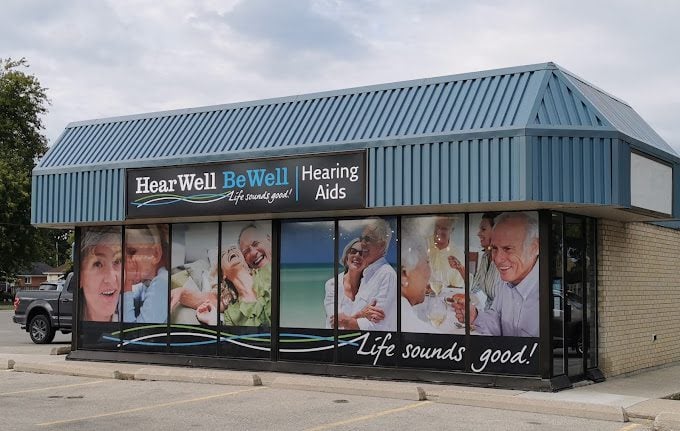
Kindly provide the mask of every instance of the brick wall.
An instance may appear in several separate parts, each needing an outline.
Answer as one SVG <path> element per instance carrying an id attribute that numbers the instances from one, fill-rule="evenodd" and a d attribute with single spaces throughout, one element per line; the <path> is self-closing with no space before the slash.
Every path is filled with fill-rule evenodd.
<path id="1" fill-rule="evenodd" d="M 600 219 L 598 223 L 598 263 L 599 365 L 604 374 L 609 377 L 680 360 L 680 232 L 643 223 L 624 223 Z M 653 341 L 653 334 L 657 334 L 657 340 Z"/>

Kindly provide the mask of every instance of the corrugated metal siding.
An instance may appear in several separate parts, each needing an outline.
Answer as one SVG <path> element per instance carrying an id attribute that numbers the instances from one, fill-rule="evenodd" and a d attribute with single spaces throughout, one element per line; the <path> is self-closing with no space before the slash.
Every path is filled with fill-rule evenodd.
<path id="1" fill-rule="evenodd" d="M 610 127 L 609 123 L 601 117 L 602 116 L 592 109 L 590 104 L 571 89 L 572 84 L 560 78 L 556 73 L 552 72 L 548 81 L 535 117 L 532 123 L 536 125 L 553 126 L 574 126 L 597 127 Z"/>
<path id="2" fill-rule="evenodd" d="M 371 148 L 369 154 L 369 206 L 377 207 L 412 205 L 449 204 L 522 200 L 526 199 L 526 147 L 523 138 L 512 138 L 508 137 L 422 144 Z"/>
<path id="3" fill-rule="evenodd" d="M 568 80 L 575 85 L 578 89 L 602 114 L 613 126 L 621 132 L 670 154 L 677 155 L 673 148 L 650 127 L 631 107 L 588 84 L 568 73 L 559 72 Z"/>
<path id="4" fill-rule="evenodd" d="M 232 107 L 190 113 L 162 114 L 154 118 L 142 118 L 70 127 L 40 163 L 38 169 L 61 166 L 74 166 L 159 158 L 231 153 L 257 149 L 291 147 L 312 144 L 364 141 L 527 125 L 525 114 L 533 107 L 545 69 L 508 74 L 393 88 L 304 99 L 298 98 L 278 103 Z"/>
<path id="5" fill-rule="evenodd" d="M 530 143 L 529 150 L 531 161 L 531 199 L 536 201 L 609 205 L 618 204 L 618 193 L 613 193 L 613 162 L 613 147 L 619 144 L 616 139 L 593 138 L 555 137 L 528 137 Z"/>
<path id="6" fill-rule="evenodd" d="M 108 222 L 124 220 L 125 208 L 124 204 L 125 174 L 124 169 L 109 169 L 102 170 L 42 175 L 34 175 L 32 183 L 32 224 L 68 224 L 90 222 Z"/>

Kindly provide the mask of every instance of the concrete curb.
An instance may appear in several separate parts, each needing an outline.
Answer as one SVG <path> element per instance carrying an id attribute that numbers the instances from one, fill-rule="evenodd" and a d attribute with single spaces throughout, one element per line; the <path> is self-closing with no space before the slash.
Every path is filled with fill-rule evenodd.
<path id="1" fill-rule="evenodd" d="M 23 372 L 43 374 L 49 374 L 66 375 L 97 378 L 120 379 L 124 374 L 117 370 L 113 370 L 110 368 L 101 367 L 81 366 L 70 364 L 53 363 L 47 364 L 24 362 L 15 362 L 13 369 L 18 372 Z"/>
<path id="2" fill-rule="evenodd" d="M 65 355 L 71 352 L 71 346 L 61 346 L 59 347 L 53 347 L 50 352 L 50 355 Z"/>
<path id="3" fill-rule="evenodd" d="M 1 360 L 0 358 L 0 369 L 6 370 L 10 370 L 14 369 L 15 361 L 11 359 L 6 359 L 2 358 Z"/>
<path id="4" fill-rule="evenodd" d="M 415 385 L 401 384 L 397 383 L 393 384 L 371 381 L 369 385 L 366 381 L 356 380 L 346 380 L 328 377 L 320 377 L 299 375 L 297 376 L 278 376 L 273 379 L 270 385 L 273 388 L 277 388 L 340 394 L 409 400 L 422 401 L 426 399 L 425 391 L 422 388 Z"/>
<path id="5" fill-rule="evenodd" d="M 478 391 L 444 390 L 436 394 L 428 394 L 428 399 L 442 403 L 528 412 L 546 414 L 619 422 L 627 422 L 624 407 L 602 404 L 589 404 L 577 402 L 560 400 L 548 400 L 523 398 L 515 396 L 502 395 Z"/>
<path id="6" fill-rule="evenodd" d="M 126 380 L 167 381 L 242 386 L 268 386 L 275 388 L 418 401 L 428 400 L 432 402 L 575 417 L 616 422 L 626 422 L 630 419 L 655 421 L 655 429 L 666 431 L 671 430 L 680 431 L 680 413 L 674 413 L 680 402 L 668 400 L 651 399 L 632 405 L 620 400 L 610 400 L 608 404 L 559 399 L 546 399 L 544 394 L 535 394 L 531 392 L 472 388 L 447 388 L 443 386 L 421 385 L 396 382 L 387 382 L 304 375 L 283 375 L 276 373 L 255 374 L 251 372 L 194 368 L 122 365 L 106 363 L 81 363 L 61 361 L 51 362 L 34 362 L 29 359 L 18 359 L 0 358 L 0 368 L 21 372 L 78 376 L 84 377 Z"/>
<path id="7" fill-rule="evenodd" d="M 664 399 L 650 399 L 631 406 L 626 409 L 629 418 L 642 419 L 652 421 L 662 412 L 672 412 L 677 411 L 680 406 L 680 401 Z"/>
<path id="8" fill-rule="evenodd" d="M 680 413 L 670 412 L 660 412 L 656 417 L 653 424 L 653 429 L 657 431 L 680 431 Z"/>
<path id="9" fill-rule="evenodd" d="M 169 381 L 228 385 L 247 386 L 262 386 L 262 381 L 258 375 L 244 372 L 240 372 L 220 371 L 204 369 L 189 369 L 173 368 L 169 369 L 163 368 L 149 367 L 140 369 L 134 373 L 134 380 Z"/>

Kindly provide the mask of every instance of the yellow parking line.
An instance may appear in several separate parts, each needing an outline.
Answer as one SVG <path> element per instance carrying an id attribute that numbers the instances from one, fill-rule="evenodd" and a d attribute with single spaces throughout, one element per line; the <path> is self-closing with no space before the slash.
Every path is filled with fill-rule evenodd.
<path id="1" fill-rule="evenodd" d="M 84 383 L 64 385 L 59 386 L 55 386 L 40 388 L 25 390 L 10 392 L 0 393 L 0 396 L 13 395 L 41 391 L 51 390 L 56 389 L 60 389 L 90 385 L 102 383 L 105 381 L 100 379 L 100 381 L 96 381 Z"/>
<path id="2" fill-rule="evenodd" d="M 636 423 L 632 423 L 620 429 L 619 431 L 630 431 L 641 426 L 640 424 Z"/>
<path id="3" fill-rule="evenodd" d="M 165 407 L 213 399 L 258 390 L 267 388 L 263 386 L 224 393 L 197 398 L 177 401 L 152 405 L 102 414 L 83 417 L 35 424 L 38 426 L 48 426 L 60 424 L 77 422 L 87 420 L 124 414 Z"/>
<path id="4" fill-rule="evenodd" d="M 319 431 L 328 429 L 356 422 L 373 419 L 379 417 L 408 410 L 426 405 L 431 403 L 431 401 L 421 401 L 416 403 L 397 408 L 386 410 L 372 414 L 353 418 L 345 420 L 332 423 L 326 424 L 305 430 L 306 431 Z"/>

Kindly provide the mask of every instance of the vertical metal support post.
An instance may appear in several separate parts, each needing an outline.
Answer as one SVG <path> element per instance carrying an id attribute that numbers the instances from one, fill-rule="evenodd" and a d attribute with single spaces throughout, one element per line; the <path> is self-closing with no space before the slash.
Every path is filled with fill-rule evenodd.
<path id="1" fill-rule="evenodd" d="M 73 274 L 72 278 L 73 288 L 73 297 L 72 326 L 71 349 L 73 351 L 77 350 L 79 342 L 81 318 L 82 313 L 80 311 L 80 280 L 79 280 L 81 264 L 80 265 L 81 252 L 80 254 L 82 236 L 80 227 L 76 227 L 74 233 L 73 264 Z"/>
<path id="2" fill-rule="evenodd" d="M 343 292 L 344 296 L 344 289 L 340 289 L 338 280 L 339 266 L 339 255 L 338 251 L 339 239 L 339 220 L 333 220 L 334 228 L 333 254 L 334 258 L 334 269 L 333 273 L 334 281 L 334 319 L 333 336 L 334 340 L 333 359 L 333 363 L 338 363 L 338 343 L 339 335 L 338 322 L 339 300 L 339 292 Z"/>
<path id="3" fill-rule="evenodd" d="M 278 361 L 279 339 L 280 313 L 280 268 L 281 224 L 280 220 L 273 219 L 271 223 L 272 231 L 272 256 L 271 299 L 270 346 L 271 350 L 270 357 L 272 361 Z"/>
<path id="4" fill-rule="evenodd" d="M 540 329 L 539 340 L 539 370 L 540 374 L 543 379 L 548 379 L 552 376 L 553 368 L 552 330 L 551 325 L 552 316 L 551 309 L 551 302 L 552 290 L 550 278 L 550 258 L 552 254 L 551 235 L 551 212 L 546 210 L 541 210 L 539 213 L 539 284 L 539 325 Z"/>

